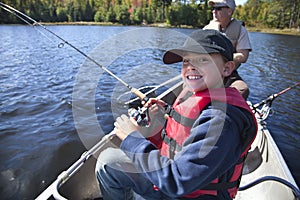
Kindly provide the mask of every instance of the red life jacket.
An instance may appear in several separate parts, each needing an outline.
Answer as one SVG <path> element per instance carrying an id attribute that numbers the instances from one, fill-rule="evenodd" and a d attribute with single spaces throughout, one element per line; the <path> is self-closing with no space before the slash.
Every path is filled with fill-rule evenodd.
<path id="1" fill-rule="evenodd" d="M 226 103 L 246 110 L 252 114 L 254 122 L 256 123 L 255 117 L 251 110 L 243 98 L 237 90 L 233 88 L 219 88 L 198 92 L 186 98 L 187 91 L 182 91 L 174 103 L 170 113 L 166 127 L 161 134 L 163 142 L 159 144 L 155 144 L 161 149 L 161 155 L 166 156 L 173 159 L 176 152 L 180 151 L 184 142 L 190 134 L 190 131 L 195 121 L 199 116 L 203 109 L 205 109 L 211 102 L 212 106 L 214 101 Z M 193 193 L 183 196 L 185 197 L 194 198 L 204 194 L 217 195 L 217 190 L 222 190 L 227 189 L 231 197 L 234 198 L 237 192 L 242 171 L 244 160 L 249 149 L 256 135 L 249 137 L 238 162 L 234 168 L 233 174 L 228 183 L 219 183 L 219 179 L 217 178 L 211 182 L 208 186 L 203 189 L 194 191 Z M 183 98 L 185 100 L 181 102 Z M 256 126 L 257 131 L 257 123 Z"/>

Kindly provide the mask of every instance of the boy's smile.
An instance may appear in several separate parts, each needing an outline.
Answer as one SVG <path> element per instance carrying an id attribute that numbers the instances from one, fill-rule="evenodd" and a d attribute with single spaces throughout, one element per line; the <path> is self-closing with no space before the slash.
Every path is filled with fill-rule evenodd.
<path id="1" fill-rule="evenodd" d="M 202 78 L 202 76 L 198 75 L 189 75 L 188 74 L 187 79 L 192 80 L 196 80 Z"/>
<path id="2" fill-rule="evenodd" d="M 206 89 L 211 88 L 221 87 L 223 83 L 223 79 L 225 75 L 223 72 L 225 68 L 225 62 L 221 54 L 200 54 L 188 52 L 183 56 L 182 73 L 182 77 L 189 89 L 193 92 L 201 91 Z"/>

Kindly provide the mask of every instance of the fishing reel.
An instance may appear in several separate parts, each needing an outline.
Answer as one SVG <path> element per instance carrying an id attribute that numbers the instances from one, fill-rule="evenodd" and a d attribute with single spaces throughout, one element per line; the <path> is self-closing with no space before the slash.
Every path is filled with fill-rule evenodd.
<path id="1" fill-rule="evenodd" d="M 128 111 L 129 116 L 133 118 L 139 126 L 144 127 L 149 127 L 150 125 L 150 118 L 148 108 L 144 107 L 144 103 L 143 100 L 142 100 L 135 95 L 133 95 L 130 97 L 130 101 L 129 101 L 124 104 L 127 104 L 129 108 Z M 151 90 L 157 86 L 147 85 L 149 86 L 144 86 L 138 89 L 138 90 L 144 94 L 146 94 L 146 98 L 149 99 L 147 98 L 157 97 L 156 91 Z"/>
<path id="2" fill-rule="evenodd" d="M 137 123 L 139 126 L 144 127 L 149 127 L 150 125 L 150 119 L 149 115 L 148 108 L 144 107 L 138 107 L 138 109 L 132 108 L 131 108 L 128 110 L 129 116 L 133 118 Z"/>

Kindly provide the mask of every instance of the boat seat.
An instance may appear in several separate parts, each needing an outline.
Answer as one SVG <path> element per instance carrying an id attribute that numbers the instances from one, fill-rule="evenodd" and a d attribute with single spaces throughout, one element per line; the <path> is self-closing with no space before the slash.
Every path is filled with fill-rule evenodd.
<path id="1" fill-rule="evenodd" d="M 258 148 L 257 146 L 255 149 L 249 152 L 248 153 L 244 163 L 243 171 L 243 175 L 248 174 L 254 171 L 261 165 L 262 161 L 262 157 L 261 153 Z"/>

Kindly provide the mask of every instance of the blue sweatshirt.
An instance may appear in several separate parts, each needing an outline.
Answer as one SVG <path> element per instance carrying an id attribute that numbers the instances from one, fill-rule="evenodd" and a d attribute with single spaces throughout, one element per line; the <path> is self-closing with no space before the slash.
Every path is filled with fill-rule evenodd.
<path id="1" fill-rule="evenodd" d="M 223 181 L 227 181 L 231 174 L 234 167 L 243 151 L 245 137 L 248 137 L 246 133 L 255 135 L 256 131 L 252 116 L 246 111 L 240 108 L 228 104 L 226 111 L 220 108 L 210 106 L 202 112 L 194 124 L 189 137 L 185 141 L 183 145 L 182 151 L 178 152 L 173 159 L 160 155 L 159 151 L 151 142 L 146 139 L 138 132 L 132 132 L 121 144 L 121 148 L 132 161 L 139 171 L 165 194 L 173 198 L 179 197 L 190 193 L 207 185 L 213 180 L 218 177 Z M 229 195 L 225 189 L 224 191 L 218 191 L 218 197 L 214 197 L 206 195 L 200 197 L 200 199 L 230 199 Z"/>

